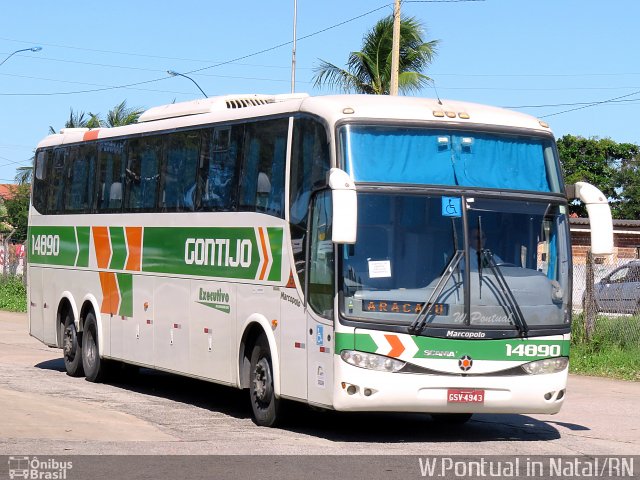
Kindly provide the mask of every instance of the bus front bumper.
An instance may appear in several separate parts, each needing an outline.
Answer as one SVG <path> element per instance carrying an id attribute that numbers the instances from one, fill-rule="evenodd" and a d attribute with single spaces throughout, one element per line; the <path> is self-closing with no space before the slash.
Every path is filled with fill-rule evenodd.
<path id="1" fill-rule="evenodd" d="M 557 414 L 564 402 L 568 372 L 568 368 L 560 372 L 551 374 L 511 376 L 458 376 L 392 373 L 369 370 L 347 364 L 336 355 L 334 385 L 334 409 L 341 411 L 358 411 L 448 413 L 528 413 Z M 483 402 L 449 402 L 449 395 L 451 391 L 482 392 Z"/>

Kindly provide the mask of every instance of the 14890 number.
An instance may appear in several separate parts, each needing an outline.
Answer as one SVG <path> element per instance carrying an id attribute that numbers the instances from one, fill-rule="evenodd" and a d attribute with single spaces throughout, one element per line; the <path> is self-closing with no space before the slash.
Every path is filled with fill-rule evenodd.
<path id="1" fill-rule="evenodd" d="M 33 255 L 48 256 L 58 256 L 60 248 L 60 239 L 59 235 L 31 235 L 31 252 Z"/>

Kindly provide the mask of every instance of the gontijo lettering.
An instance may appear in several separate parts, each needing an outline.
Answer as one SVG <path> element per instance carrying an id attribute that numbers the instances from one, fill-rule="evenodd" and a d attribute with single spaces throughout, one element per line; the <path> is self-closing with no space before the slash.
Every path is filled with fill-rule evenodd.
<path id="1" fill-rule="evenodd" d="M 203 265 L 246 268 L 251 266 L 252 245 L 250 240 L 246 239 L 236 239 L 235 257 L 231 255 L 230 248 L 231 241 L 228 239 L 200 238 L 189 238 L 185 241 L 184 256 L 185 265 Z"/>

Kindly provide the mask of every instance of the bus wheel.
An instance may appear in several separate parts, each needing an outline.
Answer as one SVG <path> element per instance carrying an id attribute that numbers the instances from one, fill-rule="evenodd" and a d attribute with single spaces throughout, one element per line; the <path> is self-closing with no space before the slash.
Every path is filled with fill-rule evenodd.
<path id="1" fill-rule="evenodd" d="M 104 376 L 105 368 L 105 362 L 100 359 L 98 346 L 97 323 L 95 316 L 93 312 L 89 312 L 86 317 L 84 324 L 83 335 L 82 361 L 86 379 L 91 382 L 100 382 Z"/>
<path id="2" fill-rule="evenodd" d="M 254 422 L 260 426 L 270 427 L 275 425 L 278 419 L 279 401 L 275 395 L 273 383 L 273 371 L 270 351 L 266 337 L 260 334 L 252 351 L 251 359 L 250 382 L 250 396 Z"/>
<path id="3" fill-rule="evenodd" d="M 434 422 L 441 424 L 447 424 L 451 425 L 458 424 L 463 424 L 470 420 L 473 414 L 471 413 L 430 413 L 431 416 Z"/>
<path id="4" fill-rule="evenodd" d="M 74 320 L 71 314 L 67 313 L 64 322 L 62 340 L 63 356 L 65 368 L 68 375 L 74 377 L 81 377 L 84 373 L 82 359 L 82 334 L 77 331 Z"/>

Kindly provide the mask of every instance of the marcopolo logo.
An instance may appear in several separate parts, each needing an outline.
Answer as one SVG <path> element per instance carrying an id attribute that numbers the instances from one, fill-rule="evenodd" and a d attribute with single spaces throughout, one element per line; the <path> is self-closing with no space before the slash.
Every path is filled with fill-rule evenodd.
<path id="1" fill-rule="evenodd" d="M 224 313 L 230 313 L 230 295 L 219 288 L 217 291 L 210 291 L 200 288 L 199 291 L 197 303 L 220 311 Z"/>
<path id="2" fill-rule="evenodd" d="M 68 478 L 66 473 L 73 468 L 73 462 L 69 461 L 60 461 L 55 459 L 49 458 L 42 460 L 37 457 L 10 456 L 8 461 L 9 469 L 9 478 L 13 480 L 18 478 L 27 479 L 52 480 L 64 480 Z"/>
<path id="3" fill-rule="evenodd" d="M 446 336 L 453 338 L 486 338 L 486 332 L 476 331 L 464 331 L 452 330 L 448 330 Z"/>

